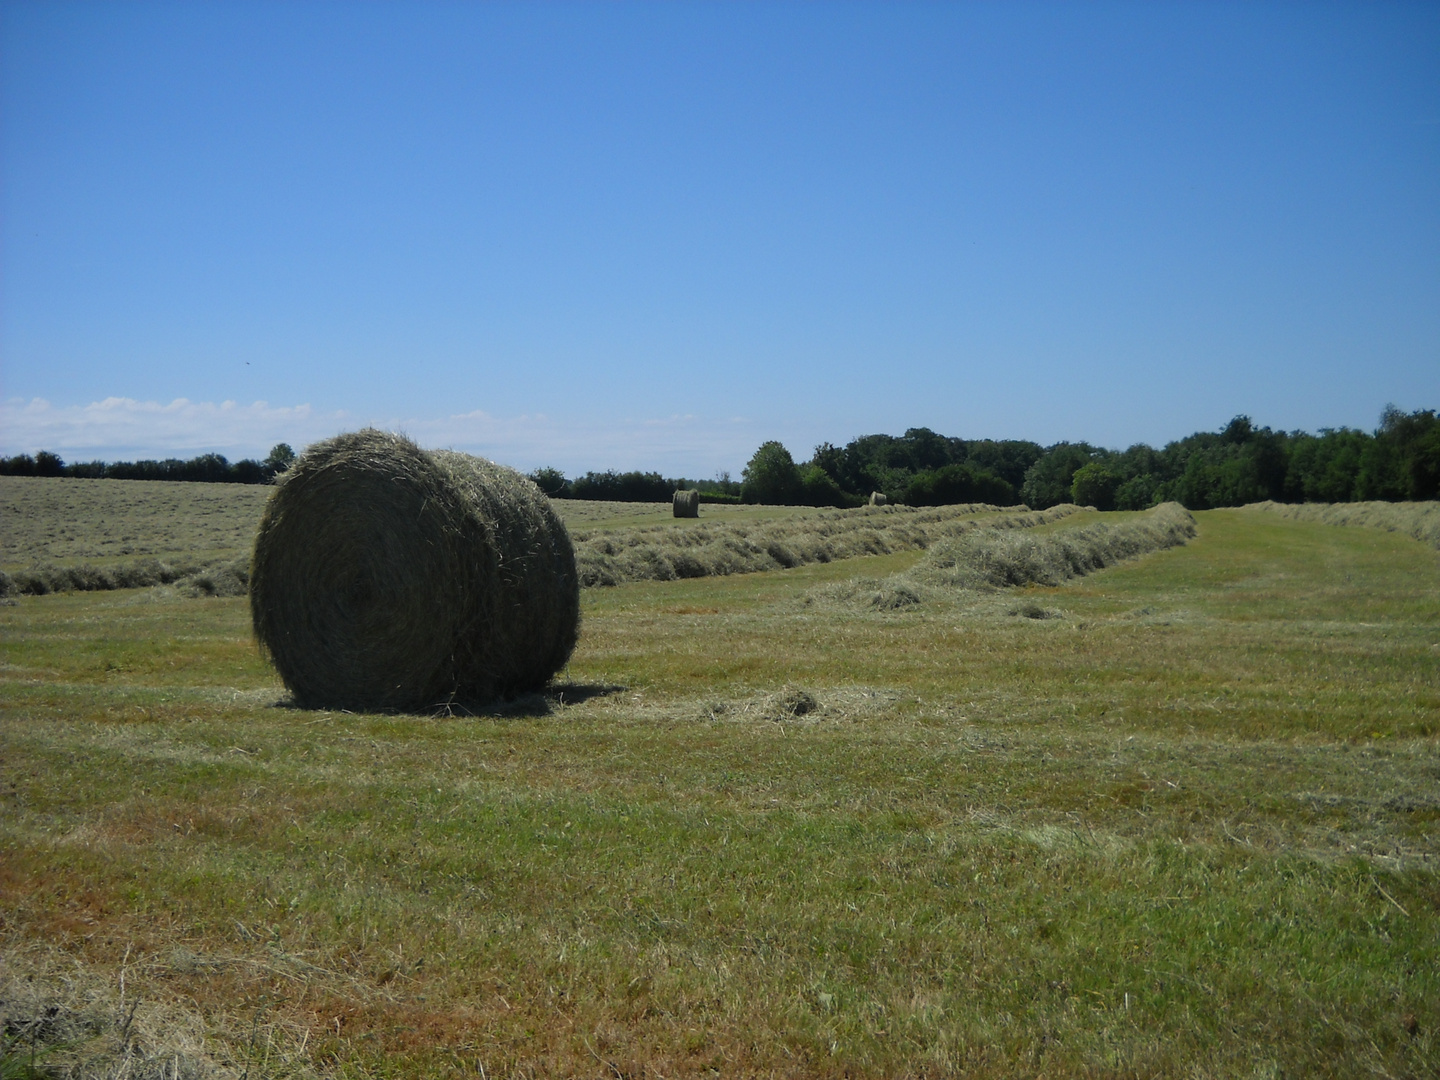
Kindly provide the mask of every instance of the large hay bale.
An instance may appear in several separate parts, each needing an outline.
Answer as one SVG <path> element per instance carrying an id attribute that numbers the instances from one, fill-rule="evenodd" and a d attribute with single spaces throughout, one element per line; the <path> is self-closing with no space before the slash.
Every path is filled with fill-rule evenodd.
<path id="1" fill-rule="evenodd" d="M 579 635 L 579 585 L 571 539 L 539 488 L 519 473 L 486 460 L 450 451 L 425 452 L 406 437 L 366 429 L 315 444 L 284 474 L 264 512 L 255 543 L 250 585 L 253 631 L 301 706 L 372 710 L 427 710 L 455 701 L 484 701 L 540 688 L 567 662 Z"/>
<path id="2" fill-rule="evenodd" d="M 698 518 L 700 501 L 698 489 L 681 490 L 674 491 L 673 500 L 673 517 L 678 518 Z"/>
<path id="3" fill-rule="evenodd" d="M 874 506 L 884 506 L 888 504 L 888 498 L 884 493 L 876 491 L 872 491 L 869 500 L 869 505 Z"/>

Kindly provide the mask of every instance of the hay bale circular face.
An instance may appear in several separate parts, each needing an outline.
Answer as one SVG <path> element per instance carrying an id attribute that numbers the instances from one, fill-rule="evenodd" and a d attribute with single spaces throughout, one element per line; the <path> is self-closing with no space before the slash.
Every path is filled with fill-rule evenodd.
<path id="1" fill-rule="evenodd" d="M 698 518 L 700 501 L 698 489 L 681 490 L 674 491 L 673 500 L 673 517 L 678 518 Z"/>
<path id="2" fill-rule="evenodd" d="M 250 585 L 253 630 L 299 705 L 364 710 L 428 710 L 452 701 L 484 701 L 540 688 L 567 662 L 579 635 L 579 590 L 574 553 L 568 534 L 538 487 L 514 471 L 479 458 L 448 451 L 427 452 L 402 436 L 367 429 L 316 443 L 284 474 L 265 510 L 255 542 Z"/>

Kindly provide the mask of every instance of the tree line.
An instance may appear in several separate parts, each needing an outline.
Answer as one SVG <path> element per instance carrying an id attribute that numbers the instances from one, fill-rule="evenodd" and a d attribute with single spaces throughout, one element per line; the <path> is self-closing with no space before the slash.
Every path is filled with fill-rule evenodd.
<path id="1" fill-rule="evenodd" d="M 914 427 L 900 436 L 866 434 L 840 447 L 827 442 L 816 447 L 809 461 L 797 462 L 780 441 L 768 441 L 756 450 L 737 482 L 724 472 L 712 481 L 665 477 L 657 472 L 589 472 L 573 479 L 550 467 L 529 474 L 553 498 L 641 502 L 667 502 L 678 488 L 697 488 L 703 501 L 848 507 L 863 504 L 873 491 L 883 493 L 889 501 L 914 506 L 976 502 L 1044 508 L 1067 501 L 1104 509 L 1137 510 L 1173 500 L 1195 510 L 1257 502 L 1323 502 L 1429 500 L 1440 498 L 1440 423 L 1434 410 L 1403 411 L 1389 405 L 1373 433 L 1349 428 L 1324 429 L 1318 433 L 1273 431 L 1239 415 L 1218 432 L 1199 432 L 1156 449 L 1140 443 L 1121 451 L 1066 441 L 1046 447 L 1026 440 L 968 440 Z M 269 483 L 295 460 L 294 450 L 282 442 L 262 461 L 230 462 L 218 453 L 182 460 L 68 464 L 49 451 L 0 459 L 0 474 L 253 483 Z"/>
<path id="2" fill-rule="evenodd" d="M 1139 443 L 1121 451 L 1066 441 L 1045 447 L 1030 441 L 965 440 L 914 427 L 901 436 L 871 435 L 857 438 L 842 448 L 822 442 L 808 462 L 798 463 L 780 442 L 766 442 L 756 452 L 742 474 L 740 497 L 746 502 L 836 506 L 860 505 L 874 491 L 893 501 L 914 506 L 977 502 L 1012 505 L 1022 502 L 1037 510 L 1068 501 L 1101 509 L 1139 510 L 1172 500 L 1196 510 L 1258 502 L 1322 502 L 1432 500 L 1440 496 L 1440 423 L 1433 409 L 1405 413 L 1389 405 L 1374 433 L 1342 427 L 1317 433 L 1273 431 L 1239 415 L 1219 432 L 1199 432 L 1157 449 Z"/>
<path id="3" fill-rule="evenodd" d="M 667 478 L 656 472 L 630 471 L 589 472 L 575 479 L 568 479 L 556 468 L 543 468 L 529 474 L 541 489 L 553 498 L 630 502 L 669 502 L 675 491 L 683 489 L 699 489 L 701 502 L 724 502 L 737 503 L 741 501 L 741 484 L 723 472 L 714 480 L 694 480 L 681 477 Z"/>
<path id="4" fill-rule="evenodd" d="M 224 455 L 212 453 L 186 460 L 176 459 L 110 462 L 96 461 L 67 464 L 59 455 L 43 450 L 34 455 L 22 454 L 0 459 L 0 475 L 36 476 L 114 479 L 260 484 L 272 482 L 276 476 L 288 469 L 295 459 L 295 452 L 287 443 L 275 445 L 263 461 L 248 459 L 230 463 Z"/>

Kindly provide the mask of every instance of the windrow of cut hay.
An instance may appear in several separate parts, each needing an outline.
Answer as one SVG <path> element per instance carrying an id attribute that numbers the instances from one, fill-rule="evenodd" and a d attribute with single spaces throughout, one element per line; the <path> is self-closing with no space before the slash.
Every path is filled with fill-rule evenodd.
<path id="1" fill-rule="evenodd" d="M 1036 513 L 1022 507 L 1006 510 L 983 503 L 924 509 L 901 507 L 866 507 L 844 510 L 825 510 L 779 521 L 751 524 L 707 523 L 689 527 L 655 526 L 590 533 L 582 531 L 574 534 L 580 580 L 583 586 L 609 586 L 631 581 L 680 579 L 775 570 L 856 557 L 928 548 L 940 540 L 962 536 L 973 530 L 1021 530 L 1061 519 L 1081 509 L 1067 504 Z"/>
<path id="2" fill-rule="evenodd" d="M 245 594 L 249 573 L 249 561 L 247 557 L 205 565 L 188 562 L 175 564 L 153 558 L 105 566 L 85 565 L 44 565 L 8 573 L 0 571 L 0 598 L 22 595 L 47 595 L 52 593 L 76 591 L 103 591 L 175 584 L 186 594 L 194 596 L 237 596 Z"/>
<path id="3" fill-rule="evenodd" d="M 1036 535 L 993 529 L 976 530 L 936 544 L 912 569 L 881 579 L 854 579 L 812 591 L 806 598 L 807 605 L 819 602 L 858 603 L 884 611 L 893 611 L 961 593 L 980 593 L 1027 585 L 1053 586 L 1147 553 L 1184 544 L 1197 533 L 1193 516 L 1178 503 L 1166 503 L 1134 518 L 1114 524 L 1103 522 Z"/>
<path id="4" fill-rule="evenodd" d="M 923 585 L 974 591 L 1030 585 L 1053 586 L 1150 552 L 1184 544 L 1197 533 L 1194 517 L 1182 505 L 1172 502 L 1161 505 L 1136 518 L 1113 524 L 1103 522 L 1037 536 L 1009 534 L 992 531 L 977 532 L 936 546 L 905 576 Z"/>
<path id="5" fill-rule="evenodd" d="M 450 702 L 478 702 L 539 689 L 567 662 L 579 635 L 579 589 L 570 537 L 538 486 L 515 471 L 463 453 L 424 450 L 403 436 L 368 429 L 318 443 L 306 450 L 275 490 L 257 532 L 250 584 L 253 631 L 301 706 L 369 710 L 429 710 Z"/>
<path id="6" fill-rule="evenodd" d="M 1404 533 L 1433 547 L 1440 548 L 1440 502 L 1383 502 L 1379 501 L 1327 504 L 1286 504 L 1268 501 L 1249 505 L 1246 509 L 1261 510 L 1294 520 L 1349 526 L 1360 526 Z"/>

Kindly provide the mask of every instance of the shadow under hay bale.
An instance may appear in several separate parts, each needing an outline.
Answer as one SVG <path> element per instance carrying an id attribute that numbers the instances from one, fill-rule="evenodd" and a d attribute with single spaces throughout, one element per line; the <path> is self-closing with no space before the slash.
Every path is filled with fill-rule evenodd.
<path id="1" fill-rule="evenodd" d="M 567 662 L 579 635 L 579 585 L 571 539 L 539 488 L 519 473 L 480 458 L 449 451 L 426 452 L 402 436 L 366 429 L 315 444 L 287 472 L 267 505 L 255 542 L 250 588 L 253 630 L 298 704 L 304 707 L 362 710 L 433 710 L 447 702 L 483 702 L 539 690 Z"/>
<path id="2" fill-rule="evenodd" d="M 698 489 L 680 490 L 674 491 L 672 504 L 674 518 L 698 518 L 700 501 Z"/>

